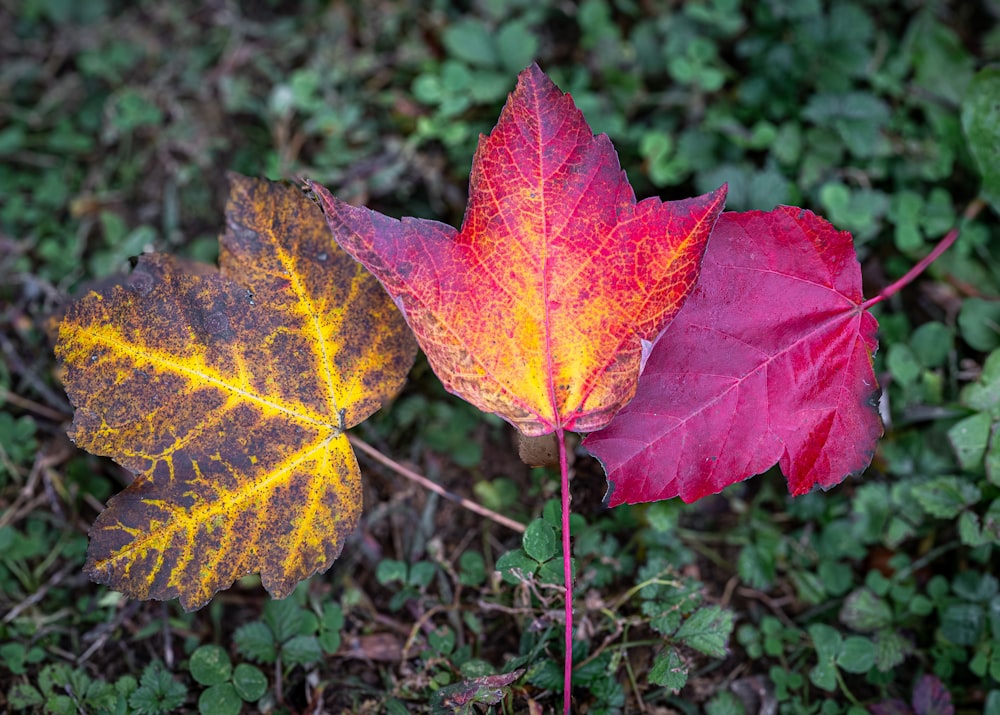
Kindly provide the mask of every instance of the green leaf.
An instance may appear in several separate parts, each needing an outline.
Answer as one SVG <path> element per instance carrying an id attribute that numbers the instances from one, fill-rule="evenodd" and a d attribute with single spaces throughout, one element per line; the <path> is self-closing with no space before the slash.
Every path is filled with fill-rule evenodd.
<path id="1" fill-rule="evenodd" d="M 243 701 L 232 683 L 227 682 L 211 686 L 201 693 L 198 702 L 198 707 L 200 715 L 238 715 L 242 709 Z"/>
<path id="2" fill-rule="evenodd" d="M 918 593 L 907 605 L 909 613 L 919 616 L 927 616 L 933 611 L 934 605 L 933 601 L 926 596 Z"/>
<path id="3" fill-rule="evenodd" d="M 750 166 L 725 164 L 709 170 L 699 172 L 696 183 L 699 188 L 711 185 L 713 188 L 721 183 L 728 183 L 727 205 L 738 210 L 772 210 L 776 204 L 789 202 L 792 198 L 789 181 L 782 173 L 774 169 L 757 170 Z"/>
<path id="4" fill-rule="evenodd" d="M 496 672 L 494 668 L 489 662 L 477 658 L 473 658 L 461 664 L 460 669 L 461 675 L 467 679 L 474 679 L 494 675 Z"/>
<path id="5" fill-rule="evenodd" d="M 541 564 L 537 571 L 537 577 L 541 582 L 560 586 L 564 584 L 563 562 L 558 559 L 552 559 Z M 571 568 L 575 576 L 575 558 L 571 562 Z"/>
<path id="6" fill-rule="evenodd" d="M 922 248 L 924 243 L 924 238 L 919 227 L 919 218 L 924 201 L 921 195 L 913 191 L 904 190 L 896 193 L 891 197 L 888 216 L 895 226 L 895 243 L 897 248 L 905 254 L 909 255 Z"/>
<path id="7" fill-rule="evenodd" d="M 538 663 L 530 669 L 525 677 L 528 682 L 538 687 L 556 692 L 562 692 L 564 683 L 562 665 L 551 659 L 545 659 Z"/>
<path id="8" fill-rule="evenodd" d="M 794 628 L 788 628 L 773 616 L 765 616 L 761 621 L 761 633 L 763 637 L 763 650 L 766 655 L 779 656 L 784 653 L 786 643 L 797 643 L 800 639 L 800 632 Z"/>
<path id="9" fill-rule="evenodd" d="M 779 699 L 784 700 L 789 697 L 789 691 L 796 691 L 801 689 L 804 684 L 804 679 L 801 674 L 793 670 L 787 670 L 778 666 L 773 666 L 768 670 L 768 674 L 775 686 L 775 694 Z"/>
<path id="10" fill-rule="evenodd" d="M 438 655 L 447 656 L 454 650 L 456 643 L 456 637 L 454 631 L 446 626 L 441 626 L 428 633 L 428 644 Z"/>
<path id="11" fill-rule="evenodd" d="M 496 562 L 495 569 L 500 572 L 504 580 L 509 583 L 514 584 L 521 582 L 534 573 L 539 564 L 521 549 L 515 549 L 501 555 Z"/>
<path id="12" fill-rule="evenodd" d="M 762 549 L 753 544 L 749 544 L 740 551 L 737 562 L 737 570 L 742 580 L 750 586 L 757 589 L 768 589 L 776 576 L 775 554 L 767 549 Z"/>
<path id="13" fill-rule="evenodd" d="M 982 649 L 978 649 L 973 657 L 968 666 L 971 672 L 978 677 L 984 677 L 988 669 L 988 652 Z"/>
<path id="14" fill-rule="evenodd" d="M 942 476 L 917 485 L 914 489 L 914 496 L 923 509 L 930 515 L 938 518 L 949 519 L 955 518 L 965 507 L 977 503 L 981 497 L 981 491 L 977 485 L 965 478 L 952 476 Z"/>
<path id="15" fill-rule="evenodd" d="M 790 575 L 794 584 L 797 595 L 800 601 L 805 604 L 818 604 L 824 600 L 827 594 L 824 584 L 817 573 L 810 571 L 801 571 L 795 570 Z"/>
<path id="16" fill-rule="evenodd" d="M 840 596 L 847 592 L 853 584 L 854 573 L 850 565 L 840 561 L 824 560 L 819 564 L 818 574 L 827 593 L 834 596 Z"/>
<path id="17" fill-rule="evenodd" d="M 547 561 L 555 556 L 557 548 L 557 537 L 554 529 L 543 520 L 537 519 L 528 524 L 522 539 L 523 548 L 527 555 L 539 562 Z"/>
<path id="18" fill-rule="evenodd" d="M 886 359 L 886 364 L 894 379 L 901 384 L 906 385 L 915 383 L 922 374 L 923 369 L 909 345 L 902 343 L 896 343 L 889 346 Z"/>
<path id="19" fill-rule="evenodd" d="M 825 624 L 812 624 L 807 630 L 818 656 L 822 660 L 828 660 L 833 661 L 840 651 L 842 644 L 842 638 L 839 632 L 834 628 Z"/>
<path id="20" fill-rule="evenodd" d="M 543 506 L 542 519 L 546 522 L 554 529 L 560 528 L 562 511 L 559 499 L 549 499 Z"/>
<path id="21" fill-rule="evenodd" d="M 442 41 L 451 56 L 474 66 L 487 67 L 495 67 L 498 63 L 497 51 L 493 34 L 489 28 L 479 20 L 468 18 L 450 24 L 442 34 Z"/>
<path id="22" fill-rule="evenodd" d="M 396 698 L 390 698 L 385 701 L 384 705 L 387 715 L 409 715 L 409 711 L 405 704 Z"/>
<path id="23" fill-rule="evenodd" d="M 157 125 L 162 123 L 164 116 L 161 110 L 142 93 L 134 89 L 126 88 L 113 97 L 109 104 L 112 122 L 116 128 L 123 132 L 130 132 L 135 129 L 145 126 Z"/>
<path id="24" fill-rule="evenodd" d="M 26 647 L 21 643 L 10 642 L 0 645 L 0 662 L 4 663 L 12 674 L 22 674 L 26 672 L 25 664 L 26 654 Z"/>
<path id="25" fill-rule="evenodd" d="M 832 627 L 824 624 L 813 624 L 807 629 L 817 654 L 817 665 L 811 669 L 809 675 L 810 679 L 816 686 L 828 691 L 836 690 L 836 660 L 841 650 L 843 640 L 839 632 Z"/>
<path id="26" fill-rule="evenodd" d="M 205 645 L 198 648 L 192 653 L 189 663 L 189 669 L 193 678 L 202 685 L 216 685 L 228 681 L 232 672 L 232 665 L 229 657 L 224 649 L 216 645 Z"/>
<path id="27" fill-rule="evenodd" d="M 500 512 L 510 511 L 513 506 L 519 503 L 520 491 L 516 483 L 507 477 L 499 477 L 488 481 L 478 481 L 473 486 L 473 491 L 479 501 L 488 508 Z"/>
<path id="28" fill-rule="evenodd" d="M 733 613 L 716 605 L 712 605 L 695 611 L 678 629 L 674 637 L 682 641 L 690 647 L 711 657 L 722 658 L 727 654 L 726 645 L 733 628 Z"/>
<path id="29" fill-rule="evenodd" d="M 274 635 L 269 627 L 260 621 L 253 621 L 238 628 L 234 635 L 234 641 L 238 650 L 247 658 L 254 661 L 264 663 L 273 663 L 277 658 L 277 651 Z"/>
<path id="30" fill-rule="evenodd" d="M 7 472 L 9 463 L 20 464 L 28 463 L 35 453 L 37 446 L 37 441 L 35 436 L 37 425 L 32 417 L 25 415 L 16 419 L 6 412 L 0 412 L 0 445 L 5 451 L 9 459 L 0 462 L 0 476 Z"/>
<path id="31" fill-rule="evenodd" d="M 987 695 L 983 712 L 987 715 L 995 715 L 1000 712 L 1000 688 L 996 688 L 991 690 Z"/>
<path id="32" fill-rule="evenodd" d="M 7 695 L 9 705 L 15 710 L 27 710 L 40 705 L 44 702 L 44 699 L 37 689 L 28 683 L 18 682 L 13 685 Z"/>
<path id="33" fill-rule="evenodd" d="M 984 624 L 984 614 L 983 609 L 979 604 L 963 603 L 954 603 L 947 606 L 941 614 L 941 633 L 947 640 L 956 645 L 965 646 L 974 645 L 978 639 Z"/>
<path id="34" fill-rule="evenodd" d="M 263 615 L 263 621 L 270 629 L 278 643 L 282 643 L 295 636 L 300 634 L 304 619 L 304 610 L 296 603 L 294 598 L 289 597 L 281 600 L 271 599 L 265 603 Z"/>
<path id="35" fill-rule="evenodd" d="M 417 561 L 410 566 L 407 581 L 408 584 L 419 589 L 427 588 L 431 583 L 437 571 L 435 564 L 428 561 Z"/>
<path id="36" fill-rule="evenodd" d="M 838 133 L 847 149 L 857 157 L 869 157 L 884 153 L 885 141 L 882 130 L 892 116 L 889 106 L 881 98 L 866 92 L 839 92 L 833 93 L 814 94 L 809 100 L 802 112 L 802 117 L 819 125 L 831 127 Z"/>
<path id="37" fill-rule="evenodd" d="M 43 667 L 38 677 L 38 685 L 41 691 L 45 695 L 50 695 L 58 688 L 68 681 L 69 673 L 69 667 L 64 663 L 51 663 Z M 163 669 L 162 662 L 155 661 L 145 670 L 150 671 L 155 668 Z"/>
<path id="38" fill-rule="evenodd" d="M 139 686 L 129 698 L 129 704 L 137 715 L 158 715 L 175 711 L 183 704 L 187 694 L 187 688 L 181 683 L 175 680 L 171 674 L 166 670 L 160 661 L 155 661 L 144 669 Z"/>
<path id="39" fill-rule="evenodd" d="M 937 368 L 944 365 L 953 346 L 953 331 L 941 322 L 931 321 L 920 326 L 915 330 L 909 341 L 914 354 L 920 363 L 927 368 Z"/>
<path id="40" fill-rule="evenodd" d="M 882 192 L 871 189 L 850 189 L 841 182 L 829 182 L 820 189 L 819 198 L 827 212 L 826 217 L 839 228 L 853 232 L 858 240 L 868 239 L 879 233 L 882 217 L 887 208 L 888 200 Z"/>
<path id="41" fill-rule="evenodd" d="M 518 73 L 534 59 L 538 49 L 538 40 L 524 21 L 512 21 L 504 24 L 496 34 L 496 50 L 503 68 L 512 74 Z"/>
<path id="42" fill-rule="evenodd" d="M 964 300 L 958 316 L 958 325 L 961 336 L 969 346 L 979 351 L 988 352 L 1000 347 L 1000 301 L 972 297 Z"/>
<path id="43" fill-rule="evenodd" d="M 925 91 L 931 96 L 938 97 L 950 104 L 956 104 L 960 101 L 972 78 L 976 63 L 956 33 L 947 24 L 940 22 L 936 14 L 929 7 L 916 14 L 904 41 L 909 50 L 913 64 L 915 85 Z"/>
<path id="44" fill-rule="evenodd" d="M 376 579 L 379 584 L 386 585 L 397 581 L 402 583 L 406 583 L 407 571 L 407 565 L 401 561 L 389 559 L 382 559 L 378 564 L 376 570 Z"/>
<path id="45" fill-rule="evenodd" d="M 463 552 L 459 559 L 459 580 L 463 585 L 476 587 L 485 582 L 487 577 L 486 570 L 485 561 L 479 552 L 470 550 Z"/>
<path id="46" fill-rule="evenodd" d="M 339 604 L 326 604 L 323 609 L 323 614 L 320 624 L 319 642 L 324 652 L 328 654 L 333 654 L 339 649 L 341 642 L 341 633 L 344 623 L 343 611 Z"/>
<path id="47" fill-rule="evenodd" d="M 668 604 L 664 604 L 654 601 L 649 601 L 643 604 L 643 612 L 648 618 L 648 622 L 651 628 L 664 635 L 671 635 L 680 626 L 682 614 L 681 610 L 674 605 Z"/>
<path id="48" fill-rule="evenodd" d="M 980 375 L 977 381 L 964 387 L 961 392 L 961 403 L 971 409 L 979 411 L 992 411 L 1000 409 L 1000 349 L 990 354 L 985 361 Z"/>
<path id="49" fill-rule="evenodd" d="M 301 635 L 290 639 L 281 646 L 283 662 L 289 665 L 301 664 L 306 665 L 314 663 L 322 659 L 323 653 L 317 637 L 309 635 Z"/>
<path id="50" fill-rule="evenodd" d="M 675 648 L 669 647 L 656 656 L 648 675 L 649 682 L 667 688 L 676 693 L 686 684 L 688 677 L 688 668 L 678 652 Z"/>
<path id="51" fill-rule="evenodd" d="M 994 485 L 1000 487 L 1000 430 L 996 430 L 992 435 L 989 447 L 985 456 L 984 463 L 987 480 Z M 996 538 L 1000 539 L 1000 521 L 996 521 L 990 531 L 996 534 Z M 992 518 L 1000 517 L 1000 512 Z M 994 502 L 995 506 L 999 503 Z"/>
<path id="52" fill-rule="evenodd" d="M 950 587 L 948 579 L 938 573 L 927 582 L 926 591 L 931 600 L 940 605 L 947 597 Z"/>
<path id="53" fill-rule="evenodd" d="M 982 412 L 961 420 L 948 430 L 948 436 L 960 465 L 964 470 L 975 470 L 982 466 L 989 442 L 992 423 L 992 418 L 988 413 Z"/>
<path id="54" fill-rule="evenodd" d="M 267 678 L 259 668 L 245 663 L 240 663 L 234 668 L 232 681 L 237 693 L 243 701 L 253 702 L 259 700 L 266 691 L 268 683 Z"/>
<path id="55" fill-rule="evenodd" d="M 903 663 L 906 657 L 914 651 L 913 644 L 901 633 L 893 629 L 885 629 L 875 635 L 875 667 L 881 672 L 886 672 Z"/>
<path id="56" fill-rule="evenodd" d="M 961 120 L 969 150 L 975 161 L 982 177 L 982 194 L 991 204 L 996 212 L 1000 212 L 1000 67 L 985 67 L 975 75 L 961 103 Z"/>
<path id="57" fill-rule="evenodd" d="M 26 133 L 23 127 L 17 126 L 10 126 L 0 131 L 0 156 L 7 156 L 21 150 L 26 145 Z"/>
<path id="58" fill-rule="evenodd" d="M 54 715 L 78 715 L 79 709 L 73 699 L 68 696 L 62 695 L 54 695 L 46 699 L 45 706 L 45 712 Z M 156 710 L 150 712 L 167 712 L 164 710 Z"/>
<path id="59" fill-rule="evenodd" d="M 945 234 L 957 223 L 958 219 L 952 197 L 950 192 L 939 186 L 932 189 L 924 211 L 921 217 L 921 225 L 928 234 L 936 236 Z M 934 330 L 942 330 L 942 338 L 946 346 L 951 344 L 950 336 L 951 331 L 940 323 L 933 322 L 925 324 L 940 326 Z"/>
<path id="60" fill-rule="evenodd" d="M 746 715 L 745 707 L 736 694 L 732 692 L 724 691 L 714 696 L 705 706 L 705 711 L 706 715 Z"/>
<path id="61" fill-rule="evenodd" d="M 987 602 L 996 595 L 1000 589 L 1000 583 L 993 574 L 967 570 L 956 575 L 952 582 L 952 590 L 956 595 L 965 600 L 976 602 Z"/>
<path id="62" fill-rule="evenodd" d="M 836 659 L 837 665 L 844 670 L 853 673 L 866 673 L 874 667 L 876 659 L 876 648 L 872 640 L 861 636 L 850 636 L 844 640 L 840 651 Z"/>
<path id="63" fill-rule="evenodd" d="M 850 594 L 845 600 L 839 615 L 840 621 L 849 628 L 862 632 L 870 632 L 889 626 L 892 621 L 892 610 L 886 601 L 867 588 L 859 588 Z"/>
<path id="64" fill-rule="evenodd" d="M 810 681 L 818 687 L 828 691 L 834 691 L 837 685 L 836 680 L 836 676 L 837 670 L 835 664 L 831 661 L 822 661 L 810 670 L 809 675 Z"/>
<path id="65" fill-rule="evenodd" d="M 960 540 L 963 544 L 974 548 L 989 543 L 990 539 L 988 535 L 983 533 L 979 517 L 975 512 L 969 511 L 965 511 L 959 516 L 958 523 L 958 531 Z"/>

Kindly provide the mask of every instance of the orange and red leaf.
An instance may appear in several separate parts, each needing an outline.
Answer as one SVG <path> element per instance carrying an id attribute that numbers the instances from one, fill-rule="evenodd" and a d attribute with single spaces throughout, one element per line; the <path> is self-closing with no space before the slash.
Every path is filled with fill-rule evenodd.
<path id="1" fill-rule="evenodd" d="M 500 415 L 530 436 L 562 429 L 588 431 L 604 426 L 621 406 L 631 400 L 646 350 L 678 311 L 697 278 L 704 245 L 724 204 L 725 188 L 694 199 L 665 203 L 653 197 L 637 203 L 607 135 L 594 135 L 570 97 L 559 90 L 536 65 L 524 70 L 491 135 L 481 138 L 472 167 L 469 203 L 461 231 L 436 222 L 407 218 L 400 221 L 340 201 L 313 183 L 336 241 L 375 274 L 398 303 L 436 373 L 448 389 L 483 410 Z"/>

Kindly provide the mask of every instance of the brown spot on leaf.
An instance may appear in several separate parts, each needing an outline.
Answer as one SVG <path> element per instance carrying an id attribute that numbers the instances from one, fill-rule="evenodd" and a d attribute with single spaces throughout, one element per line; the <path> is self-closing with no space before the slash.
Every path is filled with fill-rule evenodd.
<path id="1" fill-rule="evenodd" d="M 223 312 L 215 312 L 206 316 L 204 323 L 205 328 L 208 333 L 215 335 L 223 333 L 229 328 L 229 319 Z"/>
<path id="2" fill-rule="evenodd" d="M 147 296 L 154 289 L 154 280 L 152 276 L 145 272 L 136 271 L 132 273 L 126 283 L 129 289 L 140 296 Z"/>

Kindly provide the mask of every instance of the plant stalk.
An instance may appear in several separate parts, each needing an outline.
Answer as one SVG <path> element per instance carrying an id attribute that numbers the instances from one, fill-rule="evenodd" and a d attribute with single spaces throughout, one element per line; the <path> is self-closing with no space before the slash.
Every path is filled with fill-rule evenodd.
<path id="1" fill-rule="evenodd" d="M 564 429 L 558 428 L 556 432 L 559 454 L 561 485 L 561 518 L 565 597 L 564 598 L 565 618 L 564 641 L 564 715 L 570 715 L 571 708 L 573 657 L 573 594 L 570 529 L 570 491 Z"/>
<path id="2" fill-rule="evenodd" d="M 954 226 L 934 248 L 931 252 L 911 268 L 907 273 L 884 289 L 877 295 L 861 304 L 861 309 L 865 310 L 889 298 L 911 282 L 918 276 L 956 241 L 960 233 L 960 226 Z M 975 218 L 986 205 L 985 201 L 981 198 L 977 198 L 969 204 L 963 214 L 963 221 L 970 221 Z"/>
<path id="3" fill-rule="evenodd" d="M 348 433 L 347 438 L 353 447 L 402 476 L 421 485 L 426 489 L 462 506 L 471 511 L 487 518 L 518 533 L 522 533 L 526 530 L 523 524 L 449 491 L 422 475 L 402 465 L 386 456 L 364 441 Z"/>

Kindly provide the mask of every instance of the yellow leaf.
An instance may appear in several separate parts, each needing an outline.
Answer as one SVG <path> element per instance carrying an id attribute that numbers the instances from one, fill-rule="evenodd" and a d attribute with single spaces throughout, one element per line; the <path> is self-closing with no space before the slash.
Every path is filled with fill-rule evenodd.
<path id="1" fill-rule="evenodd" d="M 138 476 L 132 485 L 111 500 L 92 528 L 86 571 L 95 579 L 136 598 L 179 598 L 186 609 L 198 608 L 243 575 L 259 572 L 265 587 L 275 597 L 287 596 L 300 580 L 330 567 L 360 517 L 362 498 L 358 465 L 343 430 L 364 420 L 400 389 L 417 350 L 400 314 L 376 280 L 332 241 L 321 210 L 296 187 L 233 175 L 219 269 L 155 254 L 143 255 L 125 284 L 86 295 L 71 306 L 60 328 L 56 354 L 64 363 L 64 383 L 76 410 L 71 437 L 87 451 L 109 456 Z"/>

